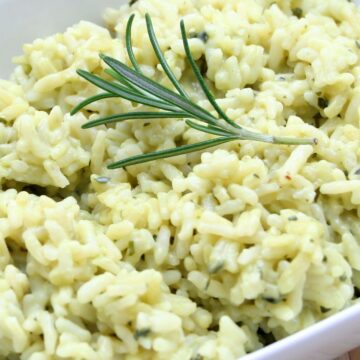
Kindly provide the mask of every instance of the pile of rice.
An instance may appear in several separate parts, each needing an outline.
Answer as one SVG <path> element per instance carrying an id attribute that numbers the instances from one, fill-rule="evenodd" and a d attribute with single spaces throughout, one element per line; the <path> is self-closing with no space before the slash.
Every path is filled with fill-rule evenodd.
<path id="1" fill-rule="evenodd" d="M 59 34 L 25 45 L 23 55 L 15 59 L 17 66 L 10 81 L 0 82 L 0 358 L 28 360 L 65 359 L 172 359 L 176 360 L 235 359 L 304 328 L 355 303 L 360 293 L 360 11 L 347 0 L 141 0 L 105 12 L 106 29 L 84 21 Z M 137 120 L 85 130 L 80 128 L 86 121 L 111 114 L 146 108 L 121 99 L 108 99 L 93 104 L 73 117 L 68 113 L 77 103 L 100 91 L 75 74 L 78 67 L 103 76 L 105 67 L 98 57 L 100 51 L 129 64 L 123 44 L 126 21 L 131 13 L 135 13 L 133 40 L 136 55 L 146 75 L 169 86 L 147 38 L 144 14 L 151 14 L 160 44 L 171 67 L 197 103 L 211 110 L 189 70 L 181 40 L 179 21 L 183 18 L 191 38 L 190 45 L 222 107 L 237 123 L 260 132 L 274 135 L 319 138 L 318 146 L 283 146 L 244 141 L 230 143 L 211 150 L 116 170 L 106 170 L 109 163 L 134 155 L 209 139 L 210 135 L 188 128 L 182 120 Z"/>

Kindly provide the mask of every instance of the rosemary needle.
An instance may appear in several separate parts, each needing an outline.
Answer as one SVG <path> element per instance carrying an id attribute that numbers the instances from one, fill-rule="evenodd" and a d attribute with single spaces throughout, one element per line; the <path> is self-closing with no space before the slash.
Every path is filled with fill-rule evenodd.
<path id="1" fill-rule="evenodd" d="M 131 157 L 108 165 L 109 170 L 180 155 L 206 149 L 236 140 L 250 140 L 278 144 L 296 145 L 305 144 L 317 144 L 317 138 L 308 139 L 272 136 L 254 132 L 243 128 L 230 119 L 218 104 L 214 96 L 208 87 L 192 55 L 188 41 L 184 21 L 179 22 L 186 57 L 197 80 L 208 100 L 216 111 L 219 117 L 215 117 L 208 111 L 202 108 L 192 101 L 175 76 L 165 58 L 158 43 L 150 16 L 146 13 L 145 17 L 148 35 L 152 46 L 160 64 L 176 91 L 169 89 L 150 79 L 143 74 L 134 54 L 131 40 L 132 26 L 135 15 L 131 15 L 128 21 L 126 29 L 126 49 L 133 68 L 111 57 L 101 54 L 101 59 L 110 67 L 104 71 L 114 79 L 107 80 L 83 70 L 77 70 L 78 74 L 85 79 L 104 91 L 103 93 L 90 97 L 79 104 L 70 113 L 74 114 L 93 102 L 108 98 L 123 98 L 133 102 L 154 108 L 158 111 L 137 111 L 107 116 L 86 123 L 82 126 L 85 129 L 100 125 L 105 125 L 126 120 L 141 119 L 181 118 L 185 120 L 187 125 L 195 130 L 211 134 L 216 137 L 206 141 L 156 151 Z"/>

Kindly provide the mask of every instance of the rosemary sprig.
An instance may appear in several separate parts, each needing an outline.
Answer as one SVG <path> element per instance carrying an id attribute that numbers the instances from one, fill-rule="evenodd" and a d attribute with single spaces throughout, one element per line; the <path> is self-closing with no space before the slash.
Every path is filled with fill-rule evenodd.
<path id="1" fill-rule="evenodd" d="M 305 144 L 317 144 L 317 138 L 306 139 L 272 136 L 254 132 L 241 127 L 228 117 L 219 105 L 207 85 L 192 55 L 187 37 L 184 21 L 180 21 L 180 28 L 186 56 L 194 74 L 208 100 L 217 112 L 218 117 L 213 116 L 210 112 L 202 108 L 192 101 L 172 71 L 163 54 L 157 40 L 150 16 L 146 13 L 145 17 L 148 35 L 157 58 L 165 73 L 173 85 L 176 91 L 171 90 L 148 78 L 143 74 L 133 52 L 131 37 L 134 15 L 130 16 L 126 29 L 126 46 L 128 55 L 133 68 L 111 57 L 101 54 L 101 59 L 110 67 L 104 71 L 114 79 L 107 80 L 83 70 L 78 70 L 79 75 L 106 92 L 86 99 L 75 107 L 70 114 L 74 114 L 93 102 L 107 98 L 123 98 L 136 103 L 146 105 L 162 111 L 137 111 L 112 115 L 87 122 L 83 126 L 84 130 L 99 125 L 105 125 L 126 120 L 143 119 L 179 118 L 184 119 L 190 128 L 217 136 L 209 140 L 168 149 L 161 150 L 135 156 L 110 164 L 108 169 L 114 169 L 180 155 L 202 150 L 235 140 L 251 140 L 269 143 L 294 145 Z"/>

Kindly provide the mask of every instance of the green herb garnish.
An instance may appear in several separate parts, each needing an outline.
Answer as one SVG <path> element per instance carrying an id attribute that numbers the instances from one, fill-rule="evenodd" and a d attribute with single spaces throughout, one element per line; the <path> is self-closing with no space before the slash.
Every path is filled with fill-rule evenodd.
<path id="1" fill-rule="evenodd" d="M 149 328 L 144 328 L 142 329 L 137 329 L 135 332 L 134 337 L 136 340 L 142 337 L 145 337 L 149 335 L 151 331 L 151 329 Z"/>
<path id="2" fill-rule="evenodd" d="M 109 170 L 185 154 L 213 147 L 236 140 L 247 140 L 260 141 L 265 143 L 295 145 L 304 144 L 317 144 L 317 138 L 307 139 L 271 136 L 247 130 L 230 119 L 217 103 L 214 96 L 209 89 L 191 53 L 186 33 L 185 25 L 183 19 L 180 23 L 182 38 L 187 59 L 205 95 L 218 114 L 219 118 L 215 116 L 192 101 L 177 79 L 167 63 L 161 50 L 155 34 L 150 16 L 146 14 L 145 16 L 149 38 L 158 60 L 167 76 L 175 88 L 176 92 L 165 87 L 143 75 L 140 67 L 135 58 L 132 47 L 131 34 L 132 24 L 135 15 L 130 16 L 127 24 L 126 35 L 126 46 L 129 58 L 134 68 L 132 68 L 111 57 L 101 54 L 101 59 L 110 67 L 105 72 L 115 80 L 107 80 L 83 70 L 77 70 L 79 75 L 98 87 L 105 91 L 105 92 L 89 98 L 82 102 L 72 110 L 71 114 L 75 114 L 89 104 L 96 101 L 107 98 L 123 98 L 136 103 L 146 105 L 163 111 L 156 112 L 138 111 L 113 115 L 94 120 L 84 124 L 83 128 L 85 129 L 100 125 L 104 125 L 126 120 L 139 119 L 146 119 L 177 118 L 184 119 L 188 126 L 199 131 L 214 135 L 216 137 L 209 140 L 135 156 L 108 165 Z"/>

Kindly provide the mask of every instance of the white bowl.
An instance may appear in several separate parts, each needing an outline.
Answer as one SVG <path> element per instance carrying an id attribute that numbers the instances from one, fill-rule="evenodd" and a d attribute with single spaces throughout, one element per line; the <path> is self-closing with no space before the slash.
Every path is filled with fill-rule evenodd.
<path id="1" fill-rule="evenodd" d="M 12 70 L 11 60 L 13 56 L 21 54 L 21 46 L 25 43 L 41 37 L 65 30 L 67 26 L 73 25 L 80 20 L 88 20 L 100 23 L 103 9 L 108 6 L 118 7 L 127 0 L 11 0 L 0 0 L 0 47 L 1 51 L 0 62 L 0 78 L 7 78 Z M 245 360 L 330 360 L 360 345 L 360 303 L 300 332 L 243 358 Z M 360 0 L 356 1 L 360 4 Z"/>
<path id="2" fill-rule="evenodd" d="M 13 68 L 11 61 L 12 57 L 21 54 L 22 45 L 35 39 L 60 32 L 82 20 L 87 20 L 101 23 L 101 15 L 106 7 L 111 6 L 117 8 L 122 4 L 126 3 L 126 0 L 21 0 L 0 0 L 0 78 L 8 78 Z"/>

